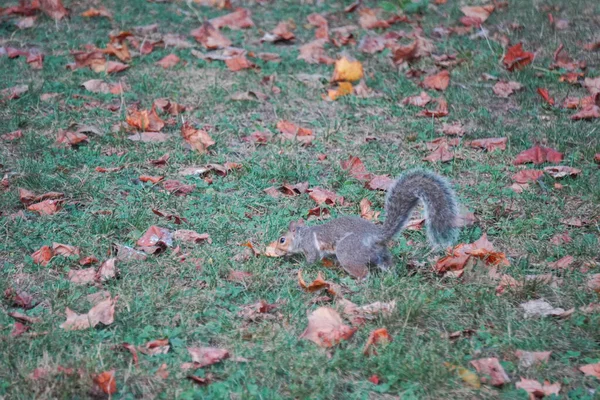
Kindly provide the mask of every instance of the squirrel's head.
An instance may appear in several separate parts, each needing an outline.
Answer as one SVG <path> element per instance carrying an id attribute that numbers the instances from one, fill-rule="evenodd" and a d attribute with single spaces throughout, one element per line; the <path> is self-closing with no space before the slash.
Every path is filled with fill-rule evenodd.
<path id="1" fill-rule="evenodd" d="M 304 226 L 304 220 L 299 220 L 290 222 L 288 230 L 284 235 L 277 239 L 277 243 L 276 248 L 280 251 L 286 253 L 292 253 L 296 252 L 297 247 L 295 242 L 297 236 L 298 228 Z"/>

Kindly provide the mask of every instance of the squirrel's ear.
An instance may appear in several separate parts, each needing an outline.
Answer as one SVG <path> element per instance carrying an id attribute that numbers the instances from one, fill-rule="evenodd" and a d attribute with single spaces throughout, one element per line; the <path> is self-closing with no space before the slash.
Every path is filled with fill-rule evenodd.
<path id="1" fill-rule="evenodd" d="M 297 221 L 291 221 L 289 225 L 289 231 L 294 232 L 296 231 L 297 227 L 302 226 L 304 226 L 304 221 L 301 219 Z"/>

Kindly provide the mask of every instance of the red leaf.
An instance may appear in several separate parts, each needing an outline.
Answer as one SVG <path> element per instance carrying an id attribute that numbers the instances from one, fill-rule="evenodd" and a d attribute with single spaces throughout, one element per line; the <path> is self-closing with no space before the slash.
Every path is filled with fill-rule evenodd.
<path id="1" fill-rule="evenodd" d="M 534 170 L 528 169 L 526 170 L 522 170 L 512 176 L 512 180 L 516 182 L 516 183 L 523 184 L 527 183 L 531 181 L 537 181 L 540 177 L 544 175 L 544 172 L 540 170 Z"/>
<path id="2" fill-rule="evenodd" d="M 255 25 L 251 19 L 251 12 L 247 9 L 241 8 L 237 8 L 234 12 L 209 20 L 210 23 L 217 29 L 221 28 L 226 27 L 230 29 L 243 29 L 252 27 Z"/>
<path id="3" fill-rule="evenodd" d="M 112 370 L 106 371 L 100 374 L 93 377 L 94 383 L 106 394 L 111 395 L 116 393 L 117 391 L 116 381 L 114 375 L 116 370 Z"/>
<path id="4" fill-rule="evenodd" d="M 388 343 L 393 340 L 391 336 L 388 332 L 386 328 L 381 328 L 375 330 L 371 332 L 363 350 L 363 354 L 366 355 L 373 354 L 377 354 L 375 346 L 381 343 Z"/>
<path id="5" fill-rule="evenodd" d="M 563 154 L 551 148 L 542 147 L 537 145 L 518 154 L 513 164 L 517 165 L 531 162 L 535 164 L 541 164 L 545 162 L 557 163 L 562 161 L 564 156 Z"/>
<path id="6" fill-rule="evenodd" d="M 431 75 L 425 78 L 422 84 L 425 88 L 434 89 L 440 91 L 444 91 L 448 87 L 450 80 L 450 74 L 448 70 L 443 70 L 435 75 Z"/>
<path id="7" fill-rule="evenodd" d="M 551 97 L 548 90 L 544 88 L 539 88 L 538 87 L 537 92 L 549 105 L 553 105 L 556 103 L 555 102 L 554 98 Z"/>
<path id="8" fill-rule="evenodd" d="M 503 62 L 506 68 L 510 71 L 518 70 L 521 69 L 532 62 L 534 58 L 534 54 L 532 53 L 526 52 L 523 50 L 522 43 L 518 43 L 518 44 L 508 48 L 504 58 Z"/>

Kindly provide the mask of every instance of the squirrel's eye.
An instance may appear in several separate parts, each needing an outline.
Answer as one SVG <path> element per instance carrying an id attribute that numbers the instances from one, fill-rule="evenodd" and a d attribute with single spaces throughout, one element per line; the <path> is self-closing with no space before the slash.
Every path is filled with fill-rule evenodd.
<path id="1" fill-rule="evenodd" d="M 286 239 L 285 237 L 281 237 L 279 241 L 282 245 L 283 244 L 285 243 Z"/>

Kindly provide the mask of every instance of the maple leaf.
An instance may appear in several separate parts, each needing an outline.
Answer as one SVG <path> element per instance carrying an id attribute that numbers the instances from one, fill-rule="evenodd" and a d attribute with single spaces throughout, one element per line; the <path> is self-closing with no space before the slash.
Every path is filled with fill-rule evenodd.
<path id="1" fill-rule="evenodd" d="M 173 54 L 169 54 L 157 62 L 156 64 L 160 66 L 165 69 L 168 69 L 173 67 L 179 63 L 180 59 L 177 55 Z"/>
<path id="2" fill-rule="evenodd" d="M 333 283 L 324 280 L 321 272 L 318 272 L 317 278 L 314 281 L 307 285 L 302 276 L 302 270 L 299 269 L 297 279 L 298 277 L 298 282 L 301 288 L 306 291 L 310 293 L 318 291 L 325 289 L 332 295 L 336 295 L 336 289 L 337 289 Z"/>
<path id="3" fill-rule="evenodd" d="M 325 39 L 318 39 L 300 46 L 298 59 L 306 61 L 307 63 L 316 64 L 320 63 L 330 65 L 336 63 L 336 60 L 326 55 L 324 48 L 324 46 L 328 41 Z"/>
<path id="4" fill-rule="evenodd" d="M 532 181 L 536 181 L 544 175 L 544 172 L 540 170 L 536 170 L 526 169 L 527 170 L 522 170 L 512 176 L 512 180 L 519 184 L 524 184 Z"/>
<path id="5" fill-rule="evenodd" d="M 506 98 L 510 95 L 517 91 L 521 90 L 524 87 L 520 83 L 513 81 L 500 81 L 495 84 L 493 88 L 493 92 L 499 97 Z"/>
<path id="6" fill-rule="evenodd" d="M 393 340 L 392 336 L 388 332 L 386 328 L 381 328 L 375 330 L 371 332 L 365 345 L 363 349 L 363 354 L 366 355 L 374 354 L 377 355 L 377 350 L 376 352 L 375 346 L 379 344 L 387 344 Z"/>
<path id="7" fill-rule="evenodd" d="M 69 11 L 64 7 L 61 0 L 38 0 L 40 9 L 47 15 L 51 18 L 57 21 L 69 15 Z"/>
<path id="8" fill-rule="evenodd" d="M 551 97 L 548 90 L 544 88 L 537 88 L 537 92 L 544 100 L 547 104 L 551 105 L 551 106 L 555 104 L 555 102 L 554 98 Z"/>
<path id="9" fill-rule="evenodd" d="M 475 368 L 480 375 L 484 375 L 481 379 L 482 383 L 487 383 L 489 381 L 491 385 L 496 386 L 501 386 L 506 383 L 510 382 L 510 379 L 499 362 L 497 358 L 484 358 L 482 359 L 474 360 L 470 362 Z"/>
<path id="10" fill-rule="evenodd" d="M 538 381 L 529 379 L 521 378 L 521 380 L 515 384 L 515 388 L 524 390 L 530 394 L 530 399 L 536 400 L 534 399 L 542 398 L 546 396 L 550 396 L 554 394 L 558 396 L 561 389 L 561 384 L 559 383 L 550 384 L 550 381 L 544 381 L 544 384 L 540 384 Z"/>
<path id="11" fill-rule="evenodd" d="M 432 99 L 426 92 L 422 91 L 419 95 L 415 96 L 407 97 L 403 99 L 402 104 L 406 105 L 410 105 L 409 104 L 414 106 L 423 107 L 429 103 Z M 463 133 L 464 135 L 464 131 L 463 129 Z"/>
<path id="12" fill-rule="evenodd" d="M 210 50 L 229 47 L 232 43 L 228 38 L 221 34 L 219 30 L 214 27 L 210 22 L 205 21 L 201 27 L 190 32 L 191 37 L 192 36 L 207 49 Z"/>
<path id="13" fill-rule="evenodd" d="M 503 59 L 503 63 L 508 71 L 512 71 L 521 69 L 532 62 L 534 58 L 534 54 L 527 52 L 523 51 L 522 43 L 519 43 L 507 49 L 507 51 Z"/>
<path id="14" fill-rule="evenodd" d="M 181 133 L 183 138 L 190 146 L 201 154 L 207 153 L 209 147 L 215 144 L 215 142 L 209 135 L 206 131 L 199 129 L 193 127 L 190 122 L 186 121 L 181 128 Z"/>
<path id="15" fill-rule="evenodd" d="M 115 375 L 115 369 L 103 372 L 97 375 L 93 376 L 93 381 L 103 393 L 110 395 L 116 394 L 117 390 Z"/>
<path id="16" fill-rule="evenodd" d="M 122 61 L 126 62 L 130 62 L 132 58 L 126 42 L 121 43 L 115 42 L 107 44 L 106 49 L 102 50 L 104 54 L 114 55 Z M 107 73 L 109 73 L 108 68 L 108 63 L 107 66 Z M 117 70 L 112 72 L 118 72 Z"/>
<path id="17" fill-rule="evenodd" d="M 68 319 L 59 326 L 66 330 L 81 330 L 95 327 L 99 323 L 106 325 L 111 325 L 114 321 L 115 304 L 118 297 L 113 298 L 109 298 L 100 302 L 90 309 L 88 313 L 80 315 L 74 312 L 67 307 L 65 311 Z"/>
<path id="18" fill-rule="evenodd" d="M 506 149 L 507 139 L 508 138 L 504 137 L 499 138 L 491 138 L 477 139 L 464 144 L 477 148 L 483 148 L 490 152 L 496 150 L 496 149 L 504 151 Z"/>
<path id="19" fill-rule="evenodd" d="M 311 129 L 300 127 L 287 120 L 282 120 L 277 123 L 276 127 L 282 134 L 286 139 L 291 140 L 296 140 L 300 142 L 305 145 L 310 144 L 314 138 L 313 132 Z"/>
<path id="20" fill-rule="evenodd" d="M 425 88 L 434 89 L 440 91 L 445 91 L 449 84 L 450 80 L 450 74 L 448 70 L 443 70 L 438 73 L 433 75 L 427 76 L 422 83 Z"/>
<path id="21" fill-rule="evenodd" d="M 339 314 L 334 309 L 326 307 L 320 307 L 308 316 L 308 326 L 304 332 L 300 335 L 300 338 L 310 340 L 317 344 L 318 346 L 327 348 L 335 345 L 344 340 L 349 340 L 355 332 L 357 328 L 352 328 L 344 324 Z"/>
<path id="22" fill-rule="evenodd" d="M 509 264 L 504 253 L 495 251 L 493 244 L 487 239 L 487 235 L 483 234 L 478 240 L 470 244 L 460 244 L 456 246 L 451 250 L 450 254 L 438 260 L 434 268 L 439 273 L 444 273 L 450 271 L 462 271 L 471 257 L 479 258 L 489 265 L 496 266 L 508 266 Z"/>
<path id="23" fill-rule="evenodd" d="M 327 98 L 331 100 L 337 100 L 339 97 L 348 95 L 353 93 L 353 87 L 351 83 L 349 82 L 340 82 L 337 88 L 335 89 L 329 89 L 327 94 Z"/>
<path id="24" fill-rule="evenodd" d="M 38 203 L 33 204 L 28 206 L 27 209 L 31 211 L 37 212 L 41 215 L 51 215 L 56 213 L 60 210 L 62 206 L 63 200 L 45 200 Z"/>
<path id="25" fill-rule="evenodd" d="M 528 163 L 541 164 L 547 162 L 557 163 L 563 160 L 564 155 L 561 153 L 551 148 L 542 147 L 542 146 L 537 145 L 533 147 L 522 152 L 518 154 L 513 164 L 515 165 Z"/>
<path id="26" fill-rule="evenodd" d="M 434 162 L 447 162 L 451 161 L 454 157 L 453 153 L 449 149 L 449 145 L 446 143 L 442 143 L 426 157 L 423 158 L 423 161 Z"/>
<path id="27" fill-rule="evenodd" d="M 318 205 L 325 204 L 331 206 L 336 204 L 336 202 L 341 205 L 345 204 L 344 203 L 344 198 L 338 195 L 333 192 L 317 187 L 308 190 L 310 198 L 314 200 Z"/>
<path id="28" fill-rule="evenodd" d="M 357 81 L 363 78 L 364 74 L 362 64 L 358 61 L 350 61 L 347 57 L 343 57 L 336 61 L 333 76 L 331 80 L 333 82 L 338 82 L 343 81 L 350 82 Z"/>
<path id="29" fill-rule="evenodd" d="M 250 28 L 254 26 L 254 24 L 251 18 L 251 14 L 250 10 L 242 8 L 237 8 L 234 12 L 218 17 L 214 18 L 208 21 L 217 29 L 220 29 L 224 27 L 235 30 L 240 29 Z"/>

